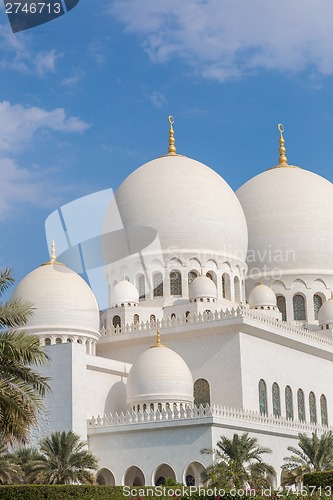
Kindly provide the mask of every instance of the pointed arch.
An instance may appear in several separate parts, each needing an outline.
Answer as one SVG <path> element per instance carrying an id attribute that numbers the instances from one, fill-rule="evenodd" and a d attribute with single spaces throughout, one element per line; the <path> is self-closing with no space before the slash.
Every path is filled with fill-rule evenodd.
<path id="1" fill-rule="evenodd" d="M 163 297 L 163 276 L 161 272 L 157 272 L 153 274 L 153 297 Z"/>
<path id="2" fill-rule="evenodd" d="M 328 426 L 328 415 L 327 404 L 327 400 L 324 394 L 322 394 L 320 398 L 320 402 L 321 418 L 321 422 L 322 426 Z"/>
<path id="3" fill-rule="evenodd" d="M 206 405 L 210 405 L 210 387 L 209 383 L 206 379 L 200 378 L 195 381 L 194 386 L 194 405 L 198 407 L 199 408 L 201 404 L 204 408 Z"/>
<path id="4" fill-rule="evenodd" d="M 272 386 L 272 393 L 273 411 L 273 415 L 277 417 L 280 417 L 281 415 L 281 407 L 280 394 L 280 390 L 279 386 L 275 381 Z"/>
<path id="5" fill-rule="evenodd" d="M 182 294 L 182 277 L 180 271 L 175 270 L 170 272 L 170 295 L 177 296 L 181 296 Z"/>
<path id="6" fill-rule="evenodd" d="M 306 321 L 306 310 L 305 297 L 301 294 L 298 293 L 293 296 L 293 310 L 294 320 L 297 321 Z"/>
<path id="7" fill-rule="evenodd" d="M 314 293 L 313 298 L 314 316 L 315 320 L 318 320 L 318 316 L 319 312 L 320 309 L 323 304 L 323 300 L 320 294 L 315 294 Z"/>
<path id="8" fill-rule="evenodd" d="M 282 315 L 282 320 L 285 321 L 287 320 L 286 307 L 286 299 L 284 295 L 279 294 L 279 295 L 276 296 L 277 302 L 277 306 L 279 310 Z"/>
<path id="9" fill-rule="evenodd" d="M 266 415 L 268 414 L 267 395 L 267 387 L 266 383 L 262 378 L 259 382 L 258 386 L 259 398 L 259 410 L 262 415 Z"/>
<path id="10" fill-rule="evenodd" d="M 292 420 L 294 419 L 293 404 L 292 390 L 290 386 L 288 384 L 285 389 L 285 398 L 286 416 L 287 418 Z"/>
<path id="11" fill-rule="evenodd" d="M 305 422 L 306 418 L 305 409 L 305 399 L 303 390 L 299 388 L 297 392 L 297 396 L 298 416 L 298 420 L 301 422 Z"/>
<path id="12" fill-rule="evenodd" d="M 316 403 L 316 399 L 315 394 L 311 391 L 309 394 L 309 404 L 310 422 L 313 423 L 317 424 L 317 416 Z"/>

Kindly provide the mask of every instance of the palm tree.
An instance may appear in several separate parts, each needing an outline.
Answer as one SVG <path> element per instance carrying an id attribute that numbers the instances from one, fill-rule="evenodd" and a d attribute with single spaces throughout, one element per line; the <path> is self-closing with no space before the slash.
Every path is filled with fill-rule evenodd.
<path id="1" fill-rule="evenodd" d="M 271 449 L 260 447 L 256 438 L 250 438 L 247 432 L 241 435 L 235 434 L 231 440 L 224 436 L 221 437 L 216 450 L 202 450 L 202 453 L 209 453 L 215 455 L 213 463 L 202 475 L 203 483 L 210 487 L 218 487 L 226 489 L 236 488 L 239 489 L 248 487 L 255 488 L 263 487 L 269 485 L 269 476 L 275 476 L 275 471 L 273 467 L 262 460 L 262 455 L 266 453 L 271 453 Z"/>
<path id="2" fill-rule="evenodd" d="M 282 467 L 282 486 L 297 484 L 301 483 L 304 474 L 310 472 L 316 472 L 326 470 L 332 470 L 333 466 L 333 435 L 332 431 L 323 433 L 319 438 L 316 432 L 312 433 L 311 437 L 304 434 L 299 434 L 298 448 L 288 447 L 288 450 L 292 452 L 291 456 L 284 459 L 286 463 Z"/>
<path id="3" fill-rule="evenodd" d="M 38 469 L 40 465 L 41 455 L 37 449 L 29 447 L 23 447 L 11 455 L 10 454 L 10 458 L 14 461 L 17 466 L 17 475 L 14 481 L 19 483 L 30 484 L 33 480 Z"/>
<path id="4" fill-rule="evenodd" d="M 11 454 L 9 454 L 7 448 L 4 443 L 0 439 L 0 484 L 10 484 L 16 481 L 18 477 L 19 473 L 19 467 L 16 463 Z"/>
<path id="5" fill-rule="evenodd" d="M 0 303 L 0 437 L 6 443 L 18 442 L 23 443 L 27 440 L 30 428 L 37 422 L 38 411 L 42 406 L 42 399 L 49 387 L 47 383 L 47 378 L 42 376 L 33 368 L 43 365 L 49 359 L 45 352 L 40 348 L 38 337 L 14 329 L 25 324 L 33 313 L 32 305 L 27 302 L 19 299 L 11 299 L 4 303 Z M 5 269 L 0 271 L 0 297 L 14 281 L 11 270 Z"/>
<path id="6" fill-rule="evenodd" d="M 96 481 L 93 473 L 97 468 L 98 464 L 97 460 L 92 453 L 86 449 L 86 443 L 80 440 L 80 437 L 72 431 L 67 432 L 62 432 L 57 431 L 42 440 L 40 448 L 41 453 L 39 460 L 35 462 L 34 469 L 30 477 L 34 483 L 53 484 L 66 484 L 75 483 L 92 484 Z"/>

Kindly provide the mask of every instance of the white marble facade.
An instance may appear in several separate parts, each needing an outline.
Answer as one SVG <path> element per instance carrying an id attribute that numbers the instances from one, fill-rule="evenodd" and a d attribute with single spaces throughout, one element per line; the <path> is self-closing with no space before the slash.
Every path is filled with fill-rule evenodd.
<path id="1" fill-rule="evenodd" d="M 212 458 L 199 452 L 203 448 L 214 448 L 220 435 L 249 432 L 274 451 L 268 459 L 277 470 L 275 485 L 279 484 L 283 458 L 288 454 L 287 447 L 297 443 L 298 433 L 327 430 L 333 422 L 333 301 L 330 297 L 333 286 L 333 185 L 316 174 L 288 164 L 281 156 L 283 138 L 281 134 L 279 165 L 251 179 L 235 193 L 218 174 L 203 164 L 183 156 L 170 154 L 145 164 L 133 172 L 116 191 L 115 198 L 126 237 L 126 252 L 122 255 L 122 245 L 109 251 L 118 258 L 109 258 L 108 239 L 103 242 L 106 261 L 104 272 L 108 287 L 108 307 L 100 312 L 92 290 L 78 274 L 57 262 L 53 253 L 49 262 L 27 275 L 17 287 L 14 295 L 34 302 L 36 313 L 26 328 L 37 334 L 53 360 L 44 370 L 51 378 L 53 392 L 47 396 L 46 409 L 34 439 L 53 430 L 73 430 L 82 436 L 99 459 L 98 481 L 102 484 L 137 485 L 157 484 L 164 477 L 171 477 L 180 482 L 199 485 L 201 473 Z"/>

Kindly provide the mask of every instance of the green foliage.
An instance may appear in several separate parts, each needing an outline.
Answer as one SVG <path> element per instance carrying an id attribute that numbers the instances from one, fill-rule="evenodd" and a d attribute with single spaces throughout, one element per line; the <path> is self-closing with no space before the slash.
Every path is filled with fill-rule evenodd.
<path id="1" fill-rule="evenodd" d="M 66 432 L 60 432 L 58 431 L 43 439 L 40 446 L 40 453 L 31 457 L 30 466 L 28 473 L 27 479 L 33 483 L 46 484 L 69 484 L 73 483 L 92 484 L 96 481 L 94 473 L 98 466 L 97 458 L 86 448 L 86 443 L 80 440 L 80 437 L 72 431 Z"/>
<path id="2" fill-rule="evenodd" d="M 332 488 L 332 494 L 333 492 L 333 471 L 331 470 L 332 471 L 313 472 L 304 474 L 303 479 L 303 484 L 308 487 L 315 486 L 316 488 L 321 487 L 323 488 L 328 487 Z"/>
<path id="3" fill-rule="evenodd" d="M 234 488 L 240 489 L 247 486 L 254 488 L 261 488 L 269 485 L 268 476 L 275 476 L 275 471 L 273 467 L 262 460 L 262 454 L 271 453 L 271 449 L 260 447 L 256 438 L 250 438 L 247 432 L 241 435 L 235 434 L 231 440 L 222 435 L 217 445 L 217 449 L 213 451 L 205 449 L 202 453 L 214 454 L 214 460 L 212 465 L 205 470 L 202 475 L 202 480 L 207 487 L 215 487 L 227 490 Z"/>
<path id="4" fill-rule="evenodd" d="M 333 433 L 330 431 L 322 434 L 320 437 L 315 433 L 310 437 L 305 434 L 299 434 L 298 448 L 288 447 L 288 450 L 292 452 L 291 456 L 284 459 L 285 463 L 282 467 L 282 486 L 297 484 L 300 484 L 305 473 L 324 471 L 333 469 Z"/>
<path id="5" fill-rule="evenodd" d="M 30 304 L 17 298 L 5 303 L 0 303 L 0 438 L 5 443 L 24 443 L 27 439 L 30 429 L 36 422 L 37 411 L 42 407 L 42 399 L 49 388 L 46 378 L 41 376 L 34 368 L 45 364 L 49 358 L 40 347 L 38 338 L 21 331 L 6 329 L 19 327 L 25 324 L 34 312 Z M 14 280 L 10 269 L 0 270 L 0 297 L 14 281 Z"/>

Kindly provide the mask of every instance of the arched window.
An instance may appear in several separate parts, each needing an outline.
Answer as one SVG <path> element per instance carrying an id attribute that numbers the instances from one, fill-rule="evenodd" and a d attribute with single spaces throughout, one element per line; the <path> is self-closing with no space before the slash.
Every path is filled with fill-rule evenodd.
<path id="1" fill-rule="evenodd" d="M 222 278 L 222 296 L 228 300 L 231 300 L 230 283 L 230 278 L 228 274 L 227 273 L 223 273 Z"/>
<path id="2" fill-rule="evenodd" d="M 138 325 L 140 321 L 139 315 L 137 314 L 134 315 L 134 321 L 133 319 L 134 325 Z"/>
<path id="3" fill-rule="evenodd" d="M 45 346 L 47 346 L 51 345 L 51 339 L 50 338 L 46 338 L 45 341 Z"/>
<path id="4" fill-rule="evenodd" d="M 240 303 L 241 299 L 240 282 L 238 277 L 236 276 L 234 279 L 234 288 L 235 298 L 235 302 Z"/>
<path id="5" fill-rule="evenodd" d="M 207 272 L 206 275 L 207 277 L 213 281 L 214 281 L 213 278 L 213 276 L 211 272 Z"/>
<path id="6" fill-rule="evenodd" d="M 277 306 L 282 315 L 282 320 L 285 321 L 287 320 L 286 309 L 286 300 L 284 296 L 282 295 L 278 295 L 277 298 Z"/>
<path id="7" fill-rule="evenodd" d="M 73 341 L 73 339 L 71 338 L 67 338 L 67 343 L 72 343 Z"/>
<path id="8" fill-rule="evenodd" d="M 318 320 L 318 316 L 319 310 L 321 307 L 323 303 L 322 297 L 320 295 L 316 294 L 313 296 L 314 314 L 315 320 Z"/>
<path id="9" fill-rule="evenodd" d="M 325 395 L 322 394 L 320 398 L 320 402 L 321 418 L 321 422 L 322 426 L 328 426 L 328 420 L 327 401 Z"/>
<path id="10" fill-rule="evenodd" d="M 289 419 L 293 420 L 294 416 L 293 413 L 293 406 L 292 391 L 290 387 L 291 386 L 286 386 L 285 391 L 285 399 L 286 413 L 286 417 Z"/>
<path id="11" fill-rule="evenodd" d="M 174 271 L 170 273 L 170 295 L 182 295 L 182 284 L 181 273 L 178 271 Z"/>
<path id="12" fill-rule="evenodd" d="M 174 320 L 172 319 L 176 319 L 176 314 L 174 313 L 171 314 L 171 319 Z"/>
<path id="13" fill-rule="evenodd" d="M 281 412 L 280 395 L 280 390 L 278 384 L 275 382 L 274 381 L 272 388 L 272 392 L 273 410 L 273 415 L 278 417 L 281 416 Z"/>
<path id="14" fill-rule="evenodd" d="M 298 294 L 295 294 L 293 298 L 293 304 L 294 320 L 297 321 L 305 321 L 306 319 L 305 304 L 305 299 L 302 295 Z"/>
<path id="15" fill-rule="evenodd" d="M 139 300 L 145 300 L 145 278 L 142 274 L 137 277 L 137 286 L 139 293 Z"/>
<path id="16" fill-rule="evenodd" d="M 62 343 L 62 339 L 58 337 L 58 339 L 57 337 L 55 342 L 57 343 L 55 344 L 61 344 Z"/>
<path id="17" fill-rule="evenodd" d="M 206 405 L 210 405 L 210 387 L 208 381 L 204 379 L 198 379 L 194 384 L 194 405 L 198 408 L 201 404 L 204 408 Z"/>
<path id="18" fill-rule="evenodd" d="M 309 403 L 310 421 L 312 423 L 317 423 L 317 419 L 316 402 L 315 394 L 311 391 L 309 395 Z"/>
<path id="19" fill-rule="evenodd" d="M 155 323 L 156 321 L 156 317 L 153 313 L 151 316 L 150 314 L 150 323 Z"/>
<path id="20" fill-rule="evenodd" d="M 190 311 L 186 311 L 185 315 L 186 319 L 186 322 L 189 322 L 191 317 L 191 315 Z"/>
<path id="21" fill-rule="evenodd" d="M 263 415 L 267 415 L 268 413 L 267 400 L 267 387 L 265 382 L 262 378 L 259 382 L 259 387 L 258 385 L 259 393 L 259 407 L 260 413 Z"/>
<path id="22" fill-rule="evenodd" d="M 156 297 L 163 297 L 163 278 L 162 273 L 158 273 L 155 273 L 153 277 L 153 288 L 154 288 L 153 292 L 153 296 Z"/>
<path id="23" fill-rule="evenodd" d="M 305 402 L 304 393 L 302 389 L 298 389 L 297 395 L 298 415 L 298 420 L 302 422 L 305 422 L 306 417 L 305 414 Z"/>
<path id="24" fill-rule="evenodd" d="M 117 316 L 114 316 L 112 321 L 113 327 L 121 327 L 121 320 L 120 316 L 116 315 Z"/>
<path id="25" fill-rule="evenodd" d="M 190 271 L 188 274 L 188 285 L 190 285 L 198 275 L 197 274 L 195 271 Z"/>

